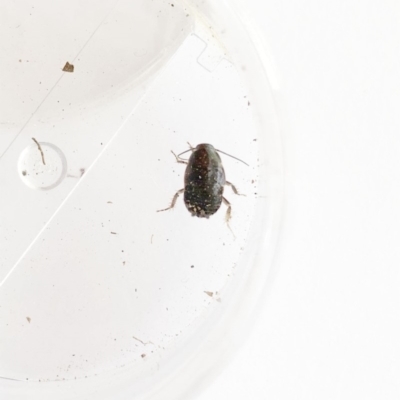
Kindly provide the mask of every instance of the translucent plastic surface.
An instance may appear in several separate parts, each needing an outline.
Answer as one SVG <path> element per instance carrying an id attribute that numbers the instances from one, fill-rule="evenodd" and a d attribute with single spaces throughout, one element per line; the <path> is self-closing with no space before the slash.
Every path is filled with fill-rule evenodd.
<path id="1" fill-rule="evenodd" d="M 271 97 L 263 98 L 245 75 L 261 71 L 251 60 L 238 64 L 239 49 L 228 49 L 235 36 L 224 36 L 224 28 L 213 27 L 207 4 L 136 1 L 103 1 L 70 1 L 63 4 L 19 2 L 4 1 L 0 7 L 2 48 L 0 119 L 0 396 L 9 399 L 65 399 L 78 398 L 115 399 L 135 395 L 139 398 L 158 398 L 162 386 L 174 394 L 171 384 L 181 368 L 192 374 L 187 383 L 193 383 L 211 361 L 191 361 L 207 336 L 220 334 L 229 327 L 215 328 L 229 317 L 236 302 L 253 303 L 256 292 L 248 293 L 252 280 L 266 281 L 255 266 L 258 255 L 268 271 L 278 227 L 281 180 L 279 138 Z M 232 204 L 231 230 L 225 222 L 225 205 L 210 219 L 191 218 L 180 197 L 173 210 L 156 213 L 169 205 L 173 195 L 183 187 L 184 165 L 177 163 L 170 151 L 180 152 L 189 148 L 188 144 L 208 143 L 249 163 L 249 167 L 221 154 L 227 178 L 246 196 L 237 196 L 227 186 L 224 195 Z M 61 71 L 67 61 L 74 66 L 73 72 Z M 260 86 L 268 91 L 264 76 L 259 75 Z M 173 398 L 186 389 L 182 385 Z"/>

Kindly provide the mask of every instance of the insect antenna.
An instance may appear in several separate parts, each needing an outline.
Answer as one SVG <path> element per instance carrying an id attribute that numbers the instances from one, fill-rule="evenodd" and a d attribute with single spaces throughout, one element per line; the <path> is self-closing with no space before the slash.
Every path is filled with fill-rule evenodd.
<path id="1" fill-rule="evenodd" d="M 248 164 L 242 160 L 236 157 L 224 152 L 220 150 L 216 149 L 216 151 L 217 151 L 228 156 L 241 162 L 248 166 L 250 165 Z"/>
<path id="2" fill-rule="evenodd" d="M 186 152 L 192 151 L 192 148 L 187 150 L 183 152 L 181 152 L 181 153 L 176 156 L 179 157 L 183 154 L 188 153 Z"/>

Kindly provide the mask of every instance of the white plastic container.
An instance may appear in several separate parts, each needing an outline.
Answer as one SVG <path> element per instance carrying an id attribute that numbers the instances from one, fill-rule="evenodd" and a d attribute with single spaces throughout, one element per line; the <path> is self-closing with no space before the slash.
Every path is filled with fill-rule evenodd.
<path id="1" fill-rule="evenodd" d="M 0 399 L 34 399 L 189 399 L 237 346 L 268 278 L 279 233 L 283 196 L 282 148 L 274 103 L 274 84 L 267 72 L 269 60 L 231 2 L 196 1 L 72 0 L 65 2 L 4 0 L 0 5 L 0 85 Z M 167 207 L 176 191 L 182 188 L 185 165 L 177 164 L 170 151 L 183 152 L 188 144 L 208 143 L 249 163 L 249 167 L 221 154 L 227 177 L 245 196 L 237 196 L 227 187 L 224 195 L 232 204 L 231 231 L 225 222 L 225 206 L 209 219 L 191 218 L 180 197 L 174 210 L 158 214 L 156 210 Z M 73 72 L 61 71 L 67 62 L 75 67 Z"/>

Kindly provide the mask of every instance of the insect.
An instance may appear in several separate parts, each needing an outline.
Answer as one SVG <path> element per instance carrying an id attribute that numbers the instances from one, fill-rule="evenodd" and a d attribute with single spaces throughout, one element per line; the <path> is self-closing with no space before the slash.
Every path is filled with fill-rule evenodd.
<path id="1" fill-rule="evenodd" d="M 211 144 L 200 144 L 193 148 L 189 143 L 190 149 L 177 155 L 172 151 L 178 163 L 187 164 L 184 180 L 184 188 L 176 192 L 169 207 L 158 211 L 165 211 L 173 208 L 180 194 L 184 193 L 184 202 L 189 212 L 194 216 L 202 218 L 208 218 L 217 212 L 223 202 L 228 207 L 226 213 L 226 221 L 229 222 L 231 215 L 231 204 L 223 195 L 225 185 L 229 185 L 235 194 L 240 195 L 235 186 L 231 183 L 226 181 L 225 174 L 221 159 L 218 152 L 225 154 L 242 162 L 247 165 L 245 162 L 214 148 Z M 193 152 L 188 161 L 179 157 L 189 151 Z"/>

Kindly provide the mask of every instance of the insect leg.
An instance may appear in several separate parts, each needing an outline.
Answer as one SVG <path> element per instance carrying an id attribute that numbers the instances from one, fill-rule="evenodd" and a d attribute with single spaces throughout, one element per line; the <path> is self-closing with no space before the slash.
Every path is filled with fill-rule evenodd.
<path id="1" fill-rule="evenodd" d="M 193 152 L 194 148 L 189 142 L 187 142 L 188 146 L 189 144 L 190 150 L 192 150 Z"/>
<path id="2" fill-rule="evenodd" d="M 170 206 L 167 208 L 159 210 L 156 211 L 158 212 L 165 211 L 173 208 L 174 207 L 179 196 L 181 194 L 184 192 L 184 189 L 182 189 L 177 192 L 176 193 L 174 196 Z"/>
<path id="3" fill-rule="evenodd" d="M 243 194 L 239 193 L 236 187 L 230 182 L 226 181 L 225 184 L 230 186 L 235 194 L 237 195 L 246 196 Z"/>
<path id="4" fill-rule="evenodd" d="M 188 164 L 188 161 L 187 161 L 183 159 L 178 156 L 171 150 L 172 153 L 175 157 L 177 162 L 180 163 L 184 164 Z"/>
<path id="5" fill-rule="evenodd" d="M 227 205 L 227 210 L 225 219 L 228 227 L 229 229 L 232 233 L 235 239 L 236 239 L 236 237 L 230 226 L 229 221 L 231 217 L 231 205 L 229 201 L 225 198 L 223 197 L 222 199 L 225 205 Z"/>
<path id="6" fill-rule="evenodd" d="M 222 199 L 224 203 L 228 207 L 227 210 L 225 218 L 227 223 L 229 223 L 229 221 L 231 217 L 231 205 L 229 201 L 225 198 L 223 197 Z"/>

